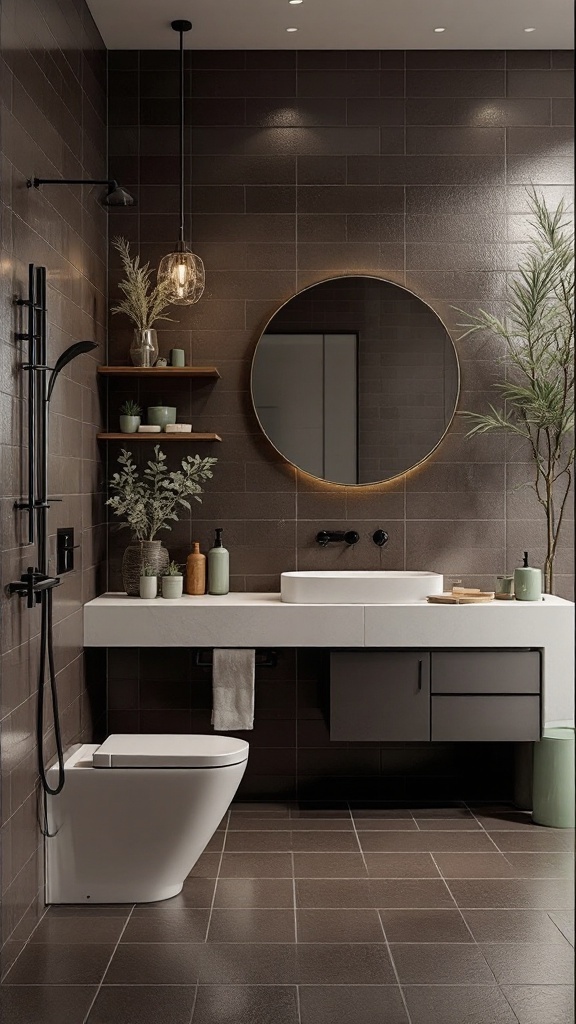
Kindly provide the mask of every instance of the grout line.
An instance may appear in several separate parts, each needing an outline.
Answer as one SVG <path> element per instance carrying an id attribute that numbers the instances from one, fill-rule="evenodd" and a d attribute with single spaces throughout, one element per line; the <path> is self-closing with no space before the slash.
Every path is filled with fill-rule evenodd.
<path id="1" fill-rule="evenodd" d="M 480 826 L 481 829 L 493 845 L 498 853 L 502 854 L 502 852 L 495 841 L 490 834 L 486 829 L 483 824 L 476 816 L 473 810 L 469 806 L 468 804 L 465 804 L 466 808 L 468 809 Z M 515 830 L 509 830 L 512 831 L 517 831 Z"/>
<path id="2" fill-rule="evenodd" d="M 400 980 L 398 972 L 386 933 L 380 912 L 377 910 L 378 917 L 392 968 L 398 985 L 400 994 L 407 1018 L 408 1024 L 412 1024 L 412 1020 L 407 1003 L 406 999 Z"/>
<path id="3" fill-rule="evenodd" d="M 227 814 L 226 827 L 224 833 L 224 839 L 218 865 L 213 894 L 209 911 L 204 942 L 208 942 L 208 937 L 215 901 L 216 893 L 222 865 L 223 858 L 226 847 L 226 841 L 228 833 L 228 828 L 230 820 L 230 809 L 228 809 Z"/>
<path id="4" fill-rule="evenodd" d="M 109 959 L 105 968 L 93 999 L 83 1020 L 83 1024 L 87 1024 L 89 1018 L 92 1010 L 98 997 L 104 982 L 105 977 L 121 941 L 123 935 L 127 927 L 133 913 L 136 904 L 132 905 L 132 906 Z"/>

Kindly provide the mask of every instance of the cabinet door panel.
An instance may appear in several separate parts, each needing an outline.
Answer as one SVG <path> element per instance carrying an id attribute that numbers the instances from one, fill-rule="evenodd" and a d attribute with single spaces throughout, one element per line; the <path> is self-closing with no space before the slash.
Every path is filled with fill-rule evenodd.
<path id="1" fill-rule="evenodd" d="M 482 651 L 472 650 L 470 651 L 447 651 L 433 652 L 431 659 L 431 683 L 432 693 L 480 694 L 484 693 L 519 694 L 540 693 L 540 651 Z"/>
<path id="2" fill-rule="evenodd" d="M 431 736 L 433 741 L 473 741 L 516 742 L 538 740 L 541 734 L 540 723 L 540 700 L 538 696 L 432 696 L 432 723 Z"/>
<path id="3" fill-rule="evenodd" d="M 355 741 L 428 741 L 430 737 L 430 655 L 425 652 L 332 652 L 331 658 L 330 705 L 330 736 L 332 740 Z"/>

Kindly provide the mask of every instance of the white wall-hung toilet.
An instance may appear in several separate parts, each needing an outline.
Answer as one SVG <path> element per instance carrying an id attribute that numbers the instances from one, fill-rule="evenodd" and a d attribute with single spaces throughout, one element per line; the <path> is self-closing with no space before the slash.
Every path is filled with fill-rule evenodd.
<path id="1" fill-rule="evenodd" d="M 46 839 L 46 903 L 113 903 L 152 902 L 172 897 L 181 891 L 184 880 L 210 840 L 234 796 L 246 768 L 249 743 L 234 736 L 206 735 L 111 735 L 102 745 L 80 745 L 65 754 L 65 785 L 60 795 L 47 797 L 49 835 Z M 57 766 L 47 770 L 51 786 L 56 784 Z"/>

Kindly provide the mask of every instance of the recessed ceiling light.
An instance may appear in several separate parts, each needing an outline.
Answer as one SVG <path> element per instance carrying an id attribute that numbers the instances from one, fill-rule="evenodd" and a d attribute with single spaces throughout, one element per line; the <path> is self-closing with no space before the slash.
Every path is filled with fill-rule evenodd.
<path id="1" fill-rule="evenodd" d="M 443 27 L 438 27 L 434 28 L 434 30 L 435 33 L 442 33 L 446 31 L 447 30 Z"/>
<path id="2" fill-rule="evenodd" d="M 295 5 L 300 4 L 304 1 L 302 0 L 289 0 L 289 2 L 291 5 Z"/>
<path id="3" fill-rule="evenodd" d="M 535 32 L 534 31 L 536 30 L 535 27 L 528 27 L 523 30 L 527 33 Z"/>
<path id="4" fill-rule="evenodd" d="M 295 27 L 290 27 L 285 30 L 288 32 L 295 32 L 299 30 Z"/>

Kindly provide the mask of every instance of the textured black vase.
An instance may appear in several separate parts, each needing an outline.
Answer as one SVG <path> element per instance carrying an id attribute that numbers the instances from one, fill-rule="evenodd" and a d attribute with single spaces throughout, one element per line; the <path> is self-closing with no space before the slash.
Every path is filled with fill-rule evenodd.
<path id="1" fill-rule="evenodd" d="M 169 565 L 169 552 L 162 546 L 161 541 L 143 541 L 129 545 L 125 550 L 122 563 L 122 575 L 124 589 L 129 596 L 139 596 L 139 583 L 143 567 L 148 564 L 157 576 L 161 576 Z"/>

